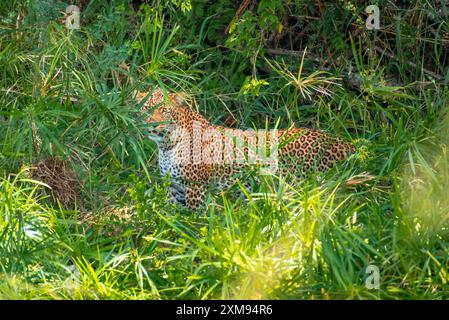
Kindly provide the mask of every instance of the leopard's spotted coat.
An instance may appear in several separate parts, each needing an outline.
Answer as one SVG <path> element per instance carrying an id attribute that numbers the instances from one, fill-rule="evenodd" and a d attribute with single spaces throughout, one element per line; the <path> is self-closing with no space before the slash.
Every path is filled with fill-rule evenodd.
<path id="1" fill-rule="evenodd" d="M 165 97 L 162 89 L 157 89 L 145 102 L 141 111 L 146 112 L 150 110 L 151 115 L 144 120 L 153 125 L 149 132 L 149 137 L 157 143 L 159 151 L 159 164 L 162 175 L 169 175 L 171 182 L 171 190 L 173 199 L 194 210 L 203 203 L 206 189 L 210 183 L 226 188 L 235 183 L 237 174 L 245 167 L 249 166 L 248 155 L 253 155 L 254 162 L 260 163 L 257 153 L 250 148 L 250 142 L 266 147 L 272 137 L 279 143 L 278 158 L 278 167 L 281 175 L 296 169 L 299 175 L 305 175 L 311 171 L 324 171 L 329 169 L 337 162 L 345 159 L 355 151 L 351 144 L 329 134 L 308 128 L 293 128 L 288 130 L 268 131 L 264 137 L 258 135 L 256 131 L 233 129 L 213 125 L 200 114 L 192 110 L 184 104 L 182 96 L 178 94 L 168 93 Z M 145 92 L 139 92 L 136 97 L 139 102 L 149 95 Z M 235 143 L 242 140 L 242 144 Z"/>

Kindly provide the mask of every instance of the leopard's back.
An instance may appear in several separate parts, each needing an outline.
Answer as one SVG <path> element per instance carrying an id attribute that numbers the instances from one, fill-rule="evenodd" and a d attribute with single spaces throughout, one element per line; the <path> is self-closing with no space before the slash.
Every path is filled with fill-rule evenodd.
<path id="1" fill-rule="evenodd" d="M 352 144 L 328 133 L 314 129 L 304 128 L 295 128 L 281 133 L 286 141 L 284 146 L 280 149 L 279 154 L 280 168 L 283 173 L 291 172 L 295 168 L 297 173 L 303 176 L 310 172 L 323 172 L 332 168 L 337 163 L 346 159 L 356 151 Z"/>

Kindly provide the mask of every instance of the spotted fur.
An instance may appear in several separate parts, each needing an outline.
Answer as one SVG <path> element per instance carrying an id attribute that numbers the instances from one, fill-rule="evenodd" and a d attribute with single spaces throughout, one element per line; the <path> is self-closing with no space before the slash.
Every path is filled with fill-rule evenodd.
<path id="1" fill-rule="evenodd" d="M 144 120 L 151 125 L 149 131 L 149 138 L 156 142 L 159 150 L 159 166 L 162 175 L 169 175 L 171 182 L 171 192 L 174 200 L 183 204 L 192 209 L 196 209 L 203 203 L 205 192 L 209 185 L 216 185 L 222 188 L 228 188 L 235 183 L 239 175 L 246 166 L 257 166 L 274 167 L 283 175 L 295 171 L 297 175 L 304 176 L 313 171 L 323 172 L 333 167 L 336 162 L 344 160 L 355 151 L 351 144 L 329 134 L 308 128 L 293 128 L 285 130 L 257 132 L 253 130 L 242 130 L 213 125 L 198 113 L 192 110 L 185 104 L 182 95 L 171 93 L 165 95 L 161 89 L 157 89 L 146 101 L 141 111 L 151 115 Z M 260 155 L 270 155 L 271 141 L 275 141 L 277 146 L 275 157 L 269 158 L 267 162 Z M 138 93 L 136 99 L 141 102 L 149 93 Z"/>

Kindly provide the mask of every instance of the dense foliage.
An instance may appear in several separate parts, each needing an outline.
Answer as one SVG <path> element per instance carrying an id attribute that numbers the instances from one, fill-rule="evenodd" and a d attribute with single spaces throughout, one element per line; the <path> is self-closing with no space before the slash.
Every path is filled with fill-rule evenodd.
<path id="1" fill-rule="evenodd" d="M 447 114 L 449 99 L 449 3 L 445 1 L 375 1 L 380 10 L 381 30 L 366 29 L 366 1 L 177 0 L 136 1 L 124 0 L 81 0 L 69 3 L 53 0 L 13 0 L 0 3 L 0 298 L 139 299 L 273 298 L 294 299 L 362 298 L 449 298 L 448 274 L 449 242 L 449 121 Z M 170 203 L 167 193 L 168 179 L 158 174 L 156 146 L 145 137 L 145 127 L 131 94 L 134 90 L 153 90 L 156 86 L 188 94 L 194 107 L 214 123 L 240 128 L 305 126 L 327 130 L 355 143 L 358 152 L 345 164 L 323 177 L 312 177 L 300 184 L 270 175 L 243 197 L 236 196 L 232 189 L 209 195 L 204 208 L 196 213 Z M 70 3 L 80 7 L 80 29 L 66 29 L 65 10 Z M 380 271 L 379 289 L 365 285 L 370 264 Z"/>

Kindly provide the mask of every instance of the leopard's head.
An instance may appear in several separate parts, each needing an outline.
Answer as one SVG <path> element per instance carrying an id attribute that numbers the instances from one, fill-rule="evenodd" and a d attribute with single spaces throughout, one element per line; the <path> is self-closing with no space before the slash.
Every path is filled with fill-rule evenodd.
<path id="1" fill-rule="evenodd" d="M 149 138 L 157 142 L 163 140 L 171 126 L 176 120 L 176 109 L 180 108 L 183 102 L 183 97 L 181 94 L 171 93 L 167 93 L 165 96 L 163 90 L 158 87 L 148 98 L 143 105 L 140 112 L 147 117 L 143 120 L 150 125 L 149 128 Z M 148 96 L 149 92 L 137 92 L 136 99 L 139 103 Z"/>

